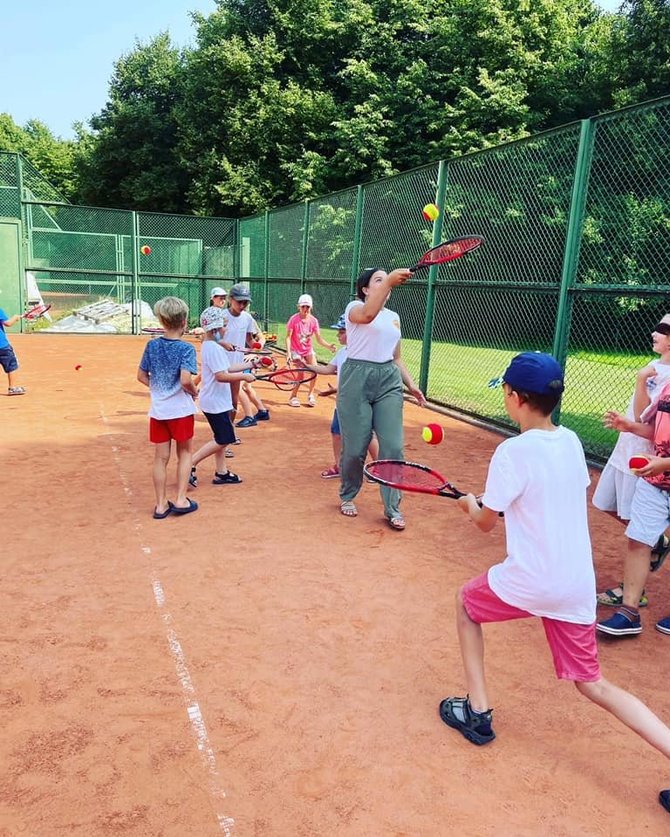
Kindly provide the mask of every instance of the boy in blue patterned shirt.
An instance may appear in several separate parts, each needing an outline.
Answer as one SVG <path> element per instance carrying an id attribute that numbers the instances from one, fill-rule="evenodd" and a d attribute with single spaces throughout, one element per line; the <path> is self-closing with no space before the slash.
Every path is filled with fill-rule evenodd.
<path id="1" fill-rule="evenodd" d="M 198 393 L 192 379 L 197 373 L 196 348 L 181 339 L 187 324 L 188 308 L 185 302 L 175 297 L 167 297 L 156 302 L 153 311 L 165 330 L 162 336 L 147 343 L 138 369 L 137 380 L 149 387 L 151 396 L 149 439 L 155 446 L 153 475 L 156 503 L 153 515 L 154 519 L 165 519 L 169 514 L 182 515 L 195 511 L 199 506 L 186 495 L 192 460 L 192 442 L 194 431 L 195 399 Z M 173 439 L 177 449 L 177 493 L 174 504 L 167 499 L 167 470 Z"/>

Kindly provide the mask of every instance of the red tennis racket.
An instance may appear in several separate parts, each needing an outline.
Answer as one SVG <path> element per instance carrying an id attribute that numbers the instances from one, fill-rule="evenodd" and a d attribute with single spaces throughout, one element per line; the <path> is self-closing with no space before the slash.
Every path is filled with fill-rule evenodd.
<path id="1" fill-rule="evenodd" d="M 458 499 L 465 496 L 467 492 L 462 492 L 435 470 L 425 465 L 401 460 L 377 460 L 367 463 L 364 467 L 364 474 L 373 481 L 382 485 L 404 491 L 434 495 L 450 499 Z M 504 516 L 500 511 L 499 516 Z"/>
<path id="2" fill-rule="evenodd" d="M 28 320 L 35 320 L 43 316 L 47 312 L 51 309 L 52 305 L 50 304 L 47 305 L 43 304 L 37 304 L 32 308 L 25 312 L 21 317 Z"/>
<path id="3" fill-rule="evenodd" d="M 376 460 L 366 464 L 364 468 L 365 475 L 375 482 L 396 489 L 445 497 L 452 499 L 457 499 L 465 495 L 438 472 L 431 468 L 421 464 L 400 460 Z"/>
<path id="4" fill-rule="evenodd" d="M 286 391 L 292 390 L 296 386 L 311 381 L 317 377 L 317 373 L 303 368 L 293 368 L 285 367 L 265 375 L 256 375 L 256 380 L 261 381 L 266 381 L 275 385 L 278 389 Z"/>
<path id="5" fill-rule="evenodd" d="M 477 235 L 470 235 L 456 238 L 442 243 L 426 251 L 417 264 L 409 269 L 412 272 L 449 262 L 459 258 L 472 252 L 481 246 L 484 242 L 484 237 Z"/>

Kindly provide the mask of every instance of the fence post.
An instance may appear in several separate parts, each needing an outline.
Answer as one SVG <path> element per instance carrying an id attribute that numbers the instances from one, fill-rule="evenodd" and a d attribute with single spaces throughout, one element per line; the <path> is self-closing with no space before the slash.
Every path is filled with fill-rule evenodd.
<path id="1" fill-rule="evenodd" d="M 350 299 L 356 298 L 356 284 L 359 272 L 359 265 L 361 242 L 362 224 L 364 201 L 364 193 L 362 185 L 357 185 L 357 192 L 356 209 L 354 235 L 352 254 L 352 262 L 350 292 Z"/>
<path id="2" fill-rule="evenodd" d="M 139 285 L 138 256 L 139 226 L 139 220 L 137 211 L 131 211 L 131 268 L 132 272 L 131 283 L 131 333 L 135 335 L 141 333 L 141 306 L 138 312 L 138 302 L 141 292 Z"/>
<path id="3" fill-rule="evenodd" d="M 593 122 L 589 118 L 581 121 L 579 144 L 575 166 L 575 171 L 566 238 L 556 321 L 552 353 L 564 369 L 567 361 L 568 341 L 572 310 L 572 299 L 570 291 L 574 284 L 578 265 L 584 209 L 593 150 Z M 558 423 L 560 416 L 560 405 L 553 413 L 554 422 Z"/>
<path id="4" fill-rule="evenodd" d="M 301 259 L 301 287 L 300 294 L 305 293 L 306 284 L 308 249 L 309 235 L 310 213 L 310 202 L 308 198 L 305 202 L 303 224 L 303 235 Z"/>
<path id="5" fill-rule="evenodd" d="M 427 297 L 419 380 L 419 387 L 425 394 L 427 393 L 435 303 L 436 281 L 440 266 L 434 265 L 429 268 L 427 291 Z M 446 189 L 448 167 L 446 161 L 442 160 L 439 163 L 436 203 L 440 211 L 439 217 L 433 222 L 432 246 L 435 246 L 441 242 L 442 238 L 444 211 L 444 204 Z"/>
<path id="6" fill-rule="evenodd" d="M 269 231 L 269 211 L 266 209 L 264 221 L 264 275 L 263 298 L 264 322 L 264 329 L 267 333 L 269 326 L 269 318 L 268 314 L 269 300 L 269 258 L 270 254 Z"/>

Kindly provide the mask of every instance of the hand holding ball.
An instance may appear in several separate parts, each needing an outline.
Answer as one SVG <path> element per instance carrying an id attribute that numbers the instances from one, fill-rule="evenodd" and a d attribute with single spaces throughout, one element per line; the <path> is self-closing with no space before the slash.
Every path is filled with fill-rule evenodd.
<path id="1" fill-rule="evenodd" d="M 422 437 L 425 442 L 431 445 L 435 445 L 439 444 L 443 441 L 444 435 L 443 429 L 439 424 L 431 423 L 422 428 Z"/>
<path id="2" fill-rule="evenodd" d="M 632 456 L 629 460 L 629 466 L 630 470 L 634 472 L 638 469 L 646 467 L 649 463 L 650 460 L 648 456 L 643 454 L 638 454 Z"/>
<path id="3" fill-rule="evenodd" d="M 140 251 L 142 255 L 146 256 L 150 255 L 152 251 L 150 246 L 148 245 L 145 245 L 141 246 Z"/>
<path id="4" fill-rule="evenodd" d="M 433 222 L 439 217 L 439 209 L 434 203 L 430 203 L 425 205 L 422 211 L 422 215 L 426 221 Z"/>

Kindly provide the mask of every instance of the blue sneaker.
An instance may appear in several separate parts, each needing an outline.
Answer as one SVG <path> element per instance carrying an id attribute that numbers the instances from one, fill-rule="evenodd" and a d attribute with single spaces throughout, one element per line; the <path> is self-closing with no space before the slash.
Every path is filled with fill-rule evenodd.
<path id="1" fill-rule="evenodd" d="M 241 420 L 234 425 L 239 428 L 246 428 L 256 426 L 257 422 L 255 418 L 250 416 L 246 416 Z"/>
<path id="2" fill-rule="evenodd" d="M 601 621 L 596 624 L 596 630 L 603 633 L 613 636 L 637 635 L 643 631 L 639 614 L 629 608 L 620 608 L 611 618 Z"/>
<path id="3" fill-rule="evenodd" d="M 659 794 L 659 802 L 666 811 L 670 812 L 670 790 L 662 790 Z"/>
<path id="4" fill-rule="evenodd" d="M 269 410 L 265 409 L 264 410 L 260 410 L 255 414 L 254 419 L 257 421 L 266 421 L 270 420 Z"/>
<path id="5" fill-rule="evenodd" d="M 667 616 L 657 622 L 655 626 L 657 630 L 665 634 L 670 635 L 670 616 Z"/>

